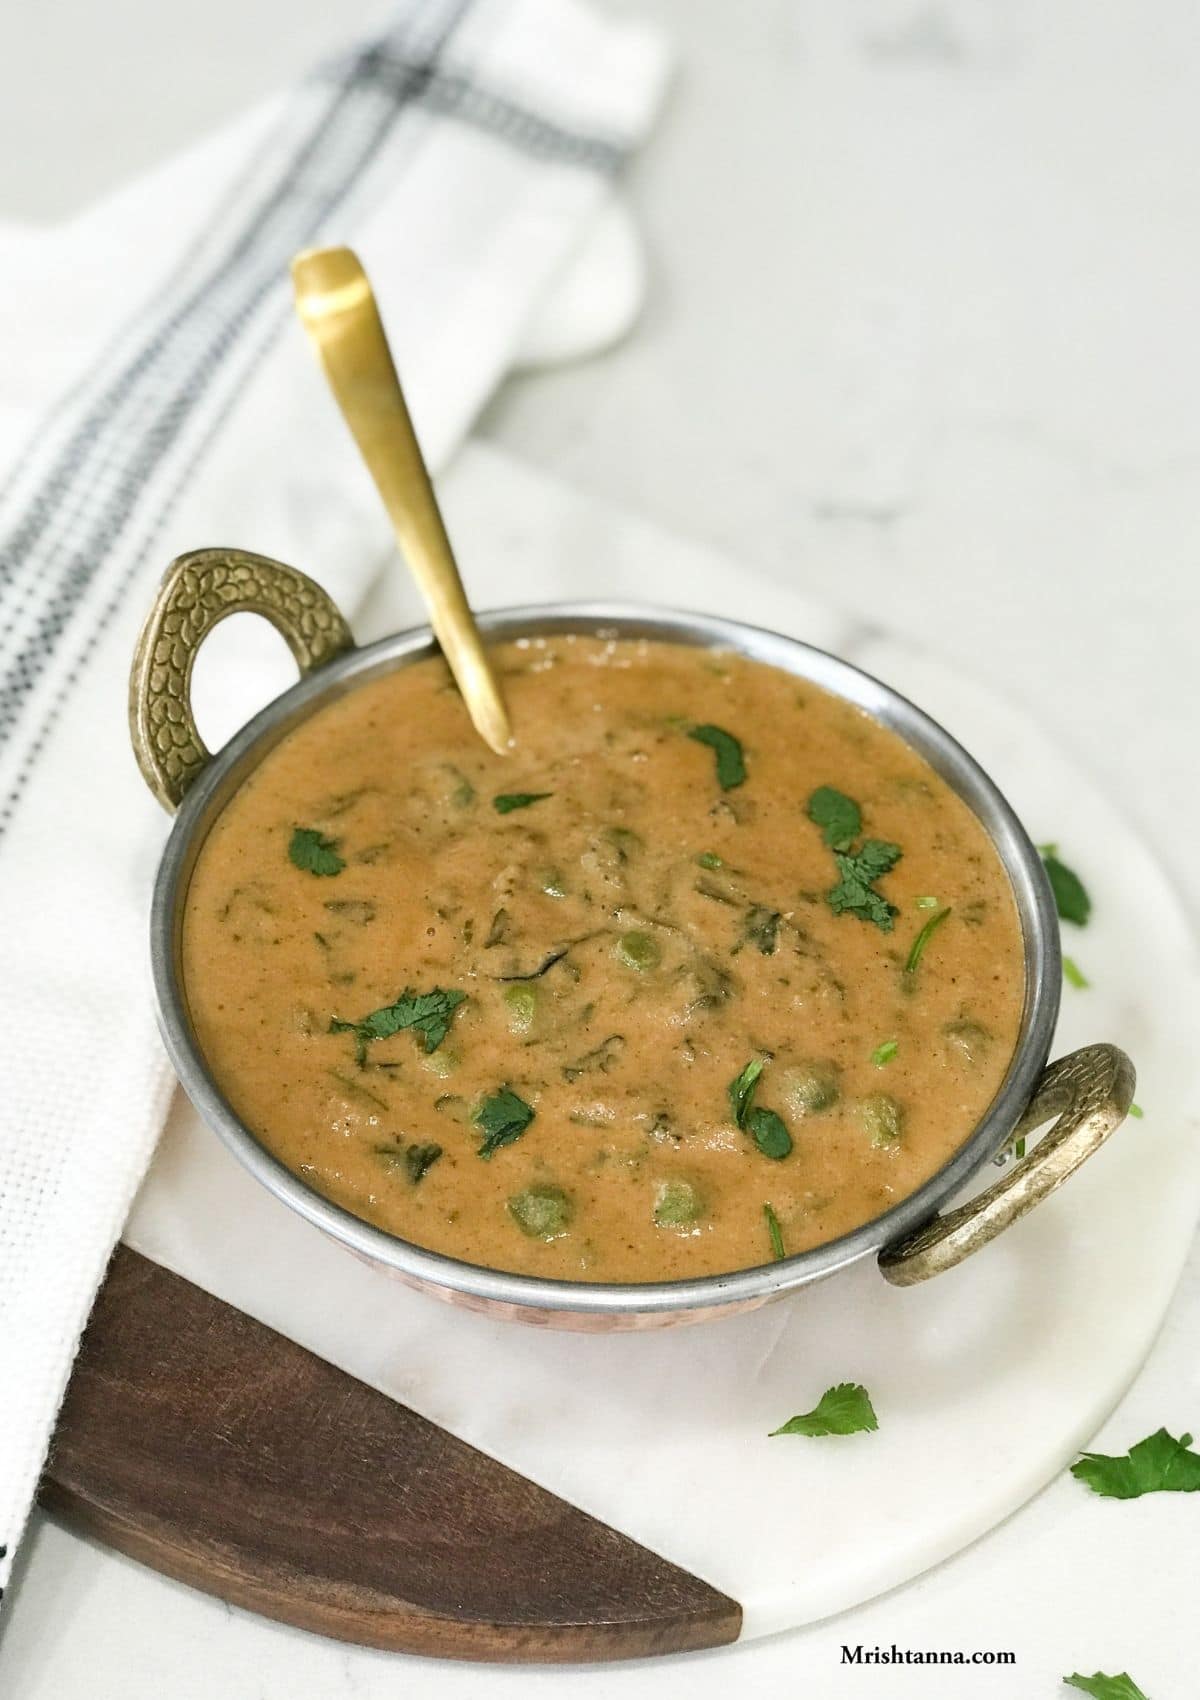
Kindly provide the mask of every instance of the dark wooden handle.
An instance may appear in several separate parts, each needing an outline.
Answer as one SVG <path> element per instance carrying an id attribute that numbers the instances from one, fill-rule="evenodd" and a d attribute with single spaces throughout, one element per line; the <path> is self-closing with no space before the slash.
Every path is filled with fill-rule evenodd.
<path id="1" fill-rule="evenodd" d="M 376 1647 L 464 1659 L 516 1662 L 622 1659 L 725 1644 L 737 1638 L 742 1615 L 736 1602 L 417 1415 L 137 1254 L 120 1247 L 95 1307 L 65 1401 L 41 1489 L 42 1501 L 122 1552 L 222 1599 L 308 1630 Z"/>

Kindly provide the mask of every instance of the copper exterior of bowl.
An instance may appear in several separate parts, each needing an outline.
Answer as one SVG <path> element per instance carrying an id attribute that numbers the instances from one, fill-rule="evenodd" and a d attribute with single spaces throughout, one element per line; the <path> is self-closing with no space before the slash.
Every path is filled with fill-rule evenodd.
<path id="1" fill-rule="evenodd" d="M 374 1266 L 444 1300 L 526 1323 L 591 1331 L 650 1328 L 706 1319 L 761 1305 L 868 1256 L 877 1256 L 890 1279 L 904 1285 L 958 1261 L 1062 1181 L 1086 1154 L 1070 1149 L 1080 1124 L 1090 1115 L 1089 1151 L 1121 1120 L 1132 1093 L 1132 1070 L 1119 1051 L 1097 1045 L 1044 1073 L 1060 1004 L 1061 964 L 1057 914 L 1040 857 L 1006 800 L 984 771 L 942 727 L 891 688 L 845 662 L 792 638 L 724 619 L 631 605 L 581 602 L 502 610 L 480 616 L 481 631 L 491 640 L 572 632 L 657 640 L 734 652 L 801 677 L 856 704 L 918 751 L 974 812 L 988 833 L 1009 875 L 1023 932 L 1026 987 L 1018 1043 L 1006 1076 L 982 1120 L 965 1134 L 954 1156 L 912 1195 L 851 1233 L 780 1261 L 727 1274 L 664 1283 L 614 1284 L 552 1280 L 467 1264 L 389 1234 L 334 1204 L 281 1164 L 239 1120 L 210 1074 L 191 1025 L 180 963 L 183 908 L 194 862 L 213 821 L 246 777 L 275 745 L 314 711 L 368 681 L 435 653 L 427 628 L 398 634 L 363 648 L 326 646 L 335 652 L 258 714 L 212 759 L 201 746 L 156 877 L 151 920 L 152 965 L 161 1031 L 183 1086 L 202 1117 L 246 1167 L 282 1202 Z M 1072 1108 L 1079 1113 L 1062 1115 L 1061 1156 L 1050 1154 L 1058 1127 L 1034 1151 L 1060 1170 L 1038 1176 L 1031 1158 L 1014 1167 L 1029 1170 L 1023 1199 L 1014 1203 L 1018 1173 L 988 1190 L 998 1197 L 989 1219 L 980 1199 L 944 1219 L 935 1214 L 1025 1127 Z M 151 617 L 135 667 L 134 702 L 146 689 L 164 642 Z"/>

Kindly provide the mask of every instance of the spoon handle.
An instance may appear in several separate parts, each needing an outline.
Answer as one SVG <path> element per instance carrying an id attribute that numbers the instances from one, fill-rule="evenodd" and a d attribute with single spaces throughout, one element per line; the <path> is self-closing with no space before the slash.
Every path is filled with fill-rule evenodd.
<path id="1" fill-rule="evenodd" d="M 303 251 L 291 266 L 298 314 L 319 354 L 326 377 L 385 506 L 400 547 L 427 604 L 432 627 L 458 685 L 475 729 L 495 752 L 504 753 L 512 742 L 509 722 L 500 691 L 469 606 L 428 473 L 408 411 L 371 285 L 355 253 L 343 247 Z"/>

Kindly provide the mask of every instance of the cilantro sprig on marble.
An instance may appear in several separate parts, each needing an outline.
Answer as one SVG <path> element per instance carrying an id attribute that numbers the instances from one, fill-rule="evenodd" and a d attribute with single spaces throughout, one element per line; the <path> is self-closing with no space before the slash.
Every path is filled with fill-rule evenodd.
<path id="1" fill-rule="evenodd" d="M 1091 982 L 1074 958 L 1064 954 L 1062 958 L 1063 975 L 1067 982 L 1076 989 L 1082 990 L 1089 989 Z"/>
<path id="2" fill-rule="evenodd" d="M 1085 1452 L 1071 1468 L 1071 1474 L 1099 1495 L 1121 1499 L 1137 1498 L 1151 1492 L 1200 1492 L 1200 1455 L 1192 1449 L 1192 1435 L 1185 1433 L 1176 1439 L 1164 1427 L 1136 1444 L 1124 1456 Z"/>
<path id="3" fill-rule="evenodd" d="M 810 1437 L 841 1436 L 878 1430 L 878 1422 L 869 1394 L 862 1384 L 844 1383 L 828 1388 L 812 1411 L 795 1416 L 779 1428 L 770 1432 L 771 1437 L 782 1435 L 801 1435 Z"/>
<path id="4" fill-rule="evenodd" d="M 1060 919 L 1082 928 L 1089 920 L 1092 906 L 1090 895 L 1078 875 L 1058 857 L 1056 844 L 1050 843 L 1038 846 Z M 1064 979 L 1076 989 L 1088 989 L 1090 982 L 1079 964 L 1069 955 L 1064 954 L 1062 961 Z"/>
<path id="5" fill-rule="evenodd" d="M 856 851 L 852 846 L 862 831 L 861 809 L 855 802 L 832 786 L 821 786 L 811 794 L 808 805 L 808 816 L 819 829 L 833 854 L 839 878 L 826 894 L 826 900 L 835 914 L 851 913 L 887 932 L 891 932 L 897 909 L 876 888 L 877 882 L 901 860 L 902 851 L 896 844 L 873 838 L 863 839 Z"/>
<path id="6" fill-rule="evenodd" d="M 1091 1696 L 1093 1700 L 1150 1700 L 1143 1691 L 1125 1671 L 1112 1676 L 1098 1671 L 1089 1678 L 1077 1672 L 1062 1679 L 1064 1684 Z"/>
<path id="7" fill-rule="evenodd" d="M 448 1033 L 455 1011 L 467 998 L 461 990 L 436 988 L 427 993 L 419 993 L 410 988 L 405 990 L 394 1002 L 376 1009 L 357 1022 L 333 1018 L 328 1029 L 331 1033 L 349 1032 L 355 1036 L 357 1059 L 360 1065 L 365 1061 L 367 1045 L 376 1040 L 387 1038 L 402 1030 L 413 1030 L 423 1040 L 426 1053 L 435 1052 Z"/>
<path id="8" fill-rule="evenodd" d="M 1087 924 L 1091 910 L 1090 895 L 1077 874 L 1057 856 L 1057 844 L 1044 844 L 1039 849 L 1060 918 L 1081 927 Z"/>

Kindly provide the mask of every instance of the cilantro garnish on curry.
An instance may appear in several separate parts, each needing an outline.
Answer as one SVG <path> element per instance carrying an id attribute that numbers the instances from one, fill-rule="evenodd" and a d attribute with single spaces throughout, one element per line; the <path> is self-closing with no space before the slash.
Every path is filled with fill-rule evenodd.
<path id="1" fill-rule="evenodd" d="M 1006 875 L 982 827 L 930 767 L 897 737 L 845 702 L 763 664 L 664 643 L 558 636 L 496 646 L 517 741 L 513 755 L 497 758 L 476 738 L 440 659 L 373 680 L 323 708 L 272 750 L 219 817 L 201 851 L 188 895 L 183 950 L 189 1005 L 208 1064 L 238 1114 L 265 1145 L 313 1186 L 370 1221 L 418 1243 L 479 1264 L 589 1281 L 668 1280 L 766 1263 L 826 1242 L 884 1212 L 941 1167 L 982 1115 L 1004 1074 L 1018 1031 L 1024 988 L 1020 927 Z M 1047 861 L 1065 916 L 1086 919 L 1086 898 Z"/>
<path id="2" fill-rule="evenodd" d="M 288 847 L 289 857 L 294 866 L 317 876 L 335 876 L 344 868 L 345 862 L 337 852 L 337 844 L 315 829 L 297 826 L 293 831 Z"/>

